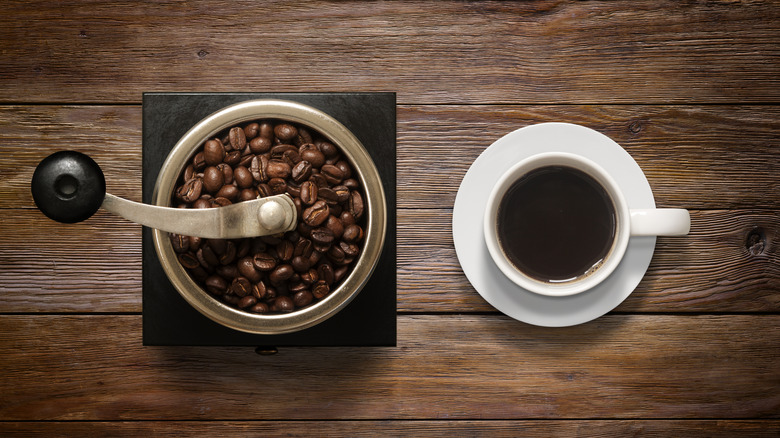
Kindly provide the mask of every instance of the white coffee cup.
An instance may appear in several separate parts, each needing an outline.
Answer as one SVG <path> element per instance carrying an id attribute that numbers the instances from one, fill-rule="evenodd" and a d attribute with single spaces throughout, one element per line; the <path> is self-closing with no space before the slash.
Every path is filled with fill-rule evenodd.
<path id="1" fill-rule="evenodd" d="M 527 158 L 513 166 L 503 174 L 490 192 L 484 217 L 484 235 L 489 252 L 494 262 L 504 275 L 520 287 L 532 292 L 549 296 L 567 296 L 584 292 L 594 287 L 606 279 L 619 265 L 626 251 L 631 236 L 676 236 L 688 234 L 690 227 L 690 216 L 686 209 L 661 208 L 655 209 L 629 209 L 624 195 L 617 183 L 604 169 L 592 161 L 576 154 L 560 152 L 538 154 Z M 606 193 L 614 210 L 614 231 L 611 245 L 603 258 L 580 275 L 566 280 L 548 280 L 536 278 L 523 271 L 512 263 L 505 252 L 499 237 L 498 226 L 499 208 L 508 190 L 519 180 L 533 171 L 551 166 L 574 169 L 583 172 L 597 182 Z"/>

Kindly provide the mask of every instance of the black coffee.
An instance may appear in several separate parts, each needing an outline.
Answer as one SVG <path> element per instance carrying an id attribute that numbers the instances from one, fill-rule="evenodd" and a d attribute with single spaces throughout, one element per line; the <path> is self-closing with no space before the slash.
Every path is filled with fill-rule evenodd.
<path id="1" fill-rule="evenodd" d="M 613 204 L 604 188 L 590 176 L 574 168 L 559 166 L 549 166 L 533 170 L 515 182 L 506 193 L 499 206 L 497 219 L 499 243 L 507 258 L 520 270 L 530 277 L 546 282 L 561 282 L 575 279 L 588 273 L 592 268 L 597 267 L 608 253 L 613 243 L 616 226 L 615 212 Z"/>

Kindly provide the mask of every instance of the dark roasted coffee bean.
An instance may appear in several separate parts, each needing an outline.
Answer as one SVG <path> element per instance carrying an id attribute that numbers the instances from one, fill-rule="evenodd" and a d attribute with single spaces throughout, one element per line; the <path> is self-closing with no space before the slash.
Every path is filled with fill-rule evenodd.
<path id="1" fill-rule="evenodd" d="M 267 183 L 261 183 L 257 185 L 257 189 L 258 195 L 261 199 L 262 198 L 274 195 L 271 189 Z"/>
<path id="2" fill-rule="evenodd" d="M 252 153 L 257 154 L 263 154 L 269 151 L 273 144 L 272 140 L 270 138 L 266 137 L 259 136 L 259 137 L 254 138 L 250 141 L 249 146 Z"/>
<path id="3" fill-rule="evenodd" d="M 237 247 L 236 254 L 236 258 L 243 258 L 250 254 L 251 241 L 248 239 L 240 239 L 235 242 Z"/>
<path id="4" fill-rule="evenodd" d="M 352 178 L 348 178 L 350 179 L 346 179 L 342 182 L 342 186 L 343 185 L 351 190 L 356 190 L 360 188 L 360 184 L 357 179 Z"/>
<path id="5" fill-rule="evenodd" d="M 328 285 L 332 285 L 335 280 L 334 277 L 334 270 L 332 266 L 328 263 L 323 263 L 318 266 L 317 271 L 320 281 L 324 281 Z"/>
<path id="6" fill-rule="evenodd" d="M 343 211 L 339 216 L 340 219 L 345 227 L 356 223 L 356 221 L 353 215 L 348 211 Z"/>
<path id="7" fill-rule="evenodd" d="M 323 254 L 321 251 L 316 250 L 315 246 L 316 245 L 312 244 L 313 249 L 314 249 L 309 257 L 309 262 L 310 266 L 314 266 L 318 264 L 321 259 Z"/>
<path id="8" fill-rule="evenodd" d="M 307 205 L 310 205 L 316 202 L 318 198 L 319 188 L 314 182 L 310 181 L 304 181 L 300 187 L 300 196 L 301 202 Z"/>
<path id="9" fill-rule="evenodd" d="M 306 285 L 310 286 L 315 283 L 319 280 L 319 275 L 316 269 L 311 268 L 308 270 L 300 274 L 301 280 Z"/>
<path id="10" fill-rule="evenodd" d="M 308 286 L 303 283 L 300 279 L 299 275 L 295 274 L 290 280 L 288 289 L 289 295 L 293 296 L 299 292 L 308 289 Z"/>
<path id="11" fill-rule="evenodd" d="M 339 242 L 339 247 L 344 253 L 348 257 L 353 258 L 359 255 L 360 249 L 356 244 L 348 243 L 344 241 Z"/>
<path id="12" fill-rule="evenodd" d="M 232 127 L 229 132 L 229 140 L 230 144 L 234 150 L 243 150 L 246 145 L 246 135 L 243 129 L 239 127 Z"/>
<path id="13" fill-rule="evenodd" d="M 322 224 L 326 221 L 330 213 L 329 212 L 328 204 L 324 201 L 319 200 L 312 205 L 304 210 L 302 220 L 308 225 L 312 227 L 317 227 Z"/>
<path id="14" fill-rule="evenodd" d="M 237 247 L 232 241 L 228 241 L 227 243 L 225 252 L 219 256 L 221 265 L 227 265 L 233 263 L 236 259 Z"/>
<path id="15" fill-rule="evenodd" d="M 212 205 L 215 207 L 223 207 L 229 205 L 233 204 L 232 203 L 229 199 L 222 197 L 215 197 L 212 201 Z"/>
<path id="16" fill-rule="evenodd" d="M 331 214 L 325 223 L 325 227 L 329 229 L 334 235 L 334 239 L 337 240 L 341 238 L 344 231 L 344 227 L 340 219 L 335 216 Z"/>
<path id="17" fill-rule="evenodd" d="M 281 264 L 274 269 L 269 275 L 269 280 L 274 284 L 278 285 L 287 280 L 294 274 L 294 270 L 291 265 L 287 264 Z"/>
<path id="18" fill-rule="evenodd" d="M 284 179 L 288 178 L 291 174 L 291 168 L 289 164 L 285 162 L 280 160 L 273 159 L 268 161 L 267 168 L 266 172 L 269 178 L 277 178 Z"/>
<path id="19" fill-rule="evenodd" d="M 212 275 L 205 280 L 205 284 L 207 291 L 215 295 L 224 295 L 227 290 L 228 285 L 225 279 L 220 276 L 216 275 Z"/>
<path id="20" fill-rule="evenodd" d="M 257 300 L 254 296 L 250 295 L 246 296 L 244 296 L 237 304 L 238 307 L 242 309 L 246 309 L 251 307 L 257 304 Z"/>
<path id="21" fill-rule="evenodd" d="M 291 171 L 291 176 L 294 181 L 299 184 L 309 179 L 312 173 L 312 167 L 311 163 L 305 160 L 302 160 L 293 167 Z"/>
<path id="22" fill-rule="evenodd" d="M 264 300 L 265 301 L 269 303 L 271 303 L 275 297 L 276 298 L 279 294 L 279 293 L 275 287 L 268 285 L 266 285 L 266 294 Z"/>
<path id="23" fill-rule="evenodd" d="M 203 239 L 199 237 L 193 236 L 189 236 L 188 241 L 189 239 L 189 250 L 192 251 L 197 251 L 200 247 Z"/>
<path id="24" fill-rule="evenodd" d="M 237 165 L 241 162 L 242 155 L 241 151 L 232 151 L 228 153 L 227 153 L 224 160 L 225 163 L 233 167 Z"/>
<path id="25" fill-rule="evenodd" d="M 218 257 L 214 252 L 211 247 L 207 245 L 199 250 L 198 254 L 200 254 L 202 258 L 206 263 L 210 267 L 215 267 L 221 264 Z"/>
<path id="26" fill-rule="evenodd" d="M 334 235 L 332 231 L 324 227 L 318 227 L 311 230 L 311 239 L 314 244 L 326 245 L 330 245 L 334 240 Z"/>
<path id="27" fill-rule="evenodd" d="M 198 199 L 201 195 L 202 190 L 203 186 L 201 179 L 197 178 L 193 178 L 183 184 L 177 191 L 177 197 L 181 200 L 188 203 L 193 202 Z"/>
<path id="28" fill-rule="evenodd" d="M 292 259 L 294 250 L 294 244 L 286 239 L 282 241 L 275 247 L 279 260 L 285 261 L 289 261 Z"/>
<path id="29" fill-rule="evenodd" d="M 226 279 L 233 279 L 239 276 L 240 273 L 236 265 L 230 265 L 218 266 L 215 270 L 217 274 L 221 276 Z"/>
<path id="30" fill-rule="evenodd" d="M 286 142 L 291 140 L 298 135 L 298 129 L 294 126 L 290 124 L 286 123 L 282 123 L 274 126 L 274 133 L 276 137 L 282 141 Z"/>
<path id="31" fill-rule="evenodd" d="M 312 136 L 306 128 L 302 127 L 298 127 L 298 134 L 294 140 L 294 144 L 298 146 L 308 143 L 310 144 L 312 141 Z"/>
<path id="32" fill-rule="evenodd" d="M 184 236 L 177 234 L 172 233 L 170 236 L 170 240 L 174 250 L 177 253 L 186 253 L 189 249 L 189 240 L 188 236 Z"/>
<path id="33" fill-rule="evenodd" d="M 249 280 L 245 277 L 239 276 L 234 279 L 231 284 L 231 292 L 240 297 L 244 297 L 251 294 L 251 284 Z"/>
<path id="34" fill-rule="evenodd" d="M 259 133 L 259 124 L 255 122 L 253 122 L 244 127 L 244 133 L 247 140 L 250 140 L 256 137 Z"/>
<path id="35" fill-rule="evenodd" d="M 260 239 L 268 245 L 273 246 L 275 246 L 279 244 L 283 239 L 284 233 L 279 233 L 277 234 L 261 236 L 260 235 Z"/>
<path id="36" fill-rule="evenodd" d="M 342 179 L 347 179 L 351 177 L 352 175 L 352 168 L 348 162 L 344 160 L 340 160 L 334 165 L 337 167 L 342 171 Z"/>
<path id="37" fill-rule="evenodd" d="M 325 177 L 329 184 L 334 185 L 341 183 L 344 178 L 344 174 L 342 170 L 337 166 L 328 164 L 324 164 L 321 168 L 320 173 Z"/>
<path id="38" fill-rule="evenodd" d="M 302 237 L 301 236 L 295 244 L 293 256 L 302 256 L 308 258 L 313 250 L 312 243 L 309 239 Z"/>
<path id="39" fill-rule="evenodd" d="M 212 203 L 211 198 L 208 198 L 204 196 L 195 201 L 192 206 L 196 209 L 210 208 L 212 207 Z"/>
<path id="40" fill-rule="evenodd" d="M 253 255 L 253 262 L 254 266 L 257 270 L 266 272 L 271 271 L 276 267 L 277 263 L 277 259 L 266 252 L 261 252 Z"/>
<path id="41" fill-rule="evenodd" d="M 228 184 L 230 185 L 224 185 L 214 196 L 218 198 L 220 197 L 228 199 L 232 202 L 236 202 L 238 200 L 240 191 L 236 185 Z"/>
<path id="42" fill-rule="evenodd" d="M 182 266 L 190 270 L 198 268 L 200 264 L 197 258 L 194 254 L 190 252 L 179 254 L 177 258 Z"/>
<path id="43" fill-rule="evenodd" d="M 204 284 L 205 281 L 209 274 L 202 266 L 198 266 L 193 269 L 189 270 L 189 272 L 191 276 L 196 282 L 200 282 L 200 284 Z"/>
<path id="44" fill-rule="evenodd" d="M 233 294 L 228 290 L 228 293 L 221 297 L 222 301 L 229 305 L 233 306 L 237 306 L 241 298 Z"/>
<path id="45" fill-rule="evenodd" d="M 309 262 L 308 257 L 300 256 L 296 256 L 291 259 L 291 264 L 296 272 L 302 273 L 308 271 L 311 266 Z"/>
<path id="46" fill-rule="evenodd" d="M 322 174 L 318 173 L 313 173 L 311 177 L 310 176 L 310 181 L 314 182 L 318 187 L 319 188 L 325 188 L 330 186 L 330 185 L 327 180 Z"/>
<path id="47" fill-rule="evenodd" d="M 347 202 L 349 198 L 350 194 L 350 189 L 343 185 L 335 186 L 332 189 L 336 195 L 337 199 L 337 203 L 341 204 Z"/>
<path id="48" fill-rule="evenodd" d="M 263 156 L 256 156 L 251 159 L 249 170 L 255 182 L 263 182 L 267 181 L 269 177 L 267 172 L 268 162 L 267 157 Z"/>
<path id="49" fill-rule="evenodd" d="M 261 280 L 262 276 L 261 272 L 257 270 L 252 257 L 246 257 L 239 259 L 235 266 L 240 274 L 241 275 L 247 278 L 250 282 L 255 283 Z"/>
<path id="50" fill-rule="evenodd" d="M 296 307 L 300 308 L 309 305 L 313 300 L 313 295 L 310 291 L 306 290 L 300 290 L 302 291 L 295 292 L 292 299 Z"/>
<path id="51" fill-rule="evenodd" d="M 272 138 L 274 135 L 274 128 L 273 124 L 269 121 L 260 121 L 259 124 L 259 134 L 257 135 L 268 138 Z"/>
<path id="52" fill-rule="evenodd" d="M 287 189 L 287 185 L 285 180 L 281 178 L 271 178 L 268 182 L 268 186 L 270 189 L 272 195 L 277 195 L 285 193 Z"/>
<path id="53" fill-rule="evenodd" d="M 247 148 L 243 153 L 242 151 L 242 155 L 239 161 L 238 166 L 247 167 L 245 168 L 250 168 L 251 164 L 251 161 L 257 156 L 253 154 L 250 152 L 252 151 Z"/>
<path id="54" fill-rule="evenodd" d="M 337 245 L 333 245 L 335 246 L 331 246 L 327 253 L 328 258 L 335 264 L 339 265 L 343 264 L 346 256 L 343 250 Z"/>
<path id="55" fill-rule="evenodd" d="M 267 289 L 265 283 L 262 281 L 258 281 L 257 283 L 253 285 L 252 290 L 252 295 L 259 300 L 261 300 L 265 298 L 267 294 Z"/>
<path id="56" fill-rule="evenodd" d="M 215 193 L 221 189 L 224 184 L 224 173 L 215 166 L 209 166 L 204 170 L 203 183 L 203 188 L 205 188 L 207 192 L 211 193 Z"/>
<path id="57" fill-rule="evenodd" d="M 242 166 L 239 166 L 234 169 L 234 180 L 239 188 L 243 189 L 247 188 L 252 187 L 254 180 L 252 175 L 247 168 Z"/>
<path id="58" fill-rule="evenodd" d="M 338 202 L 338 194 L 332 188 L 326 187 L 321 187 L 318 192 L 318 199 L 322 200 L 328 203 L 328 205 L 336 205 Z"/>
<path id="59" fill-rule="evenodd" d="M 281 161 L 287 163 L 291 168 L 295 166 L 301 159 L 297 151 L 298 150 L 287 150 L 282 154 Z"/>
<path id="60" fill-rule="evenodd" d="M 325 163 L 325 156 L 315 145 L 311 144 L 303 144 L 299 149 L 299 157 L 303 160 L 310 162 L 313 168 L 318 169 Z"/>
<path id="61" fill-rule="evenodd" d="M 241 190 L 239 193 L 238 200 L 241 201 L 245 201 L 257 199 L 259 196 L 258 191 L 254 188 L 248 188 Z"/>
<path id="62" fill-rule="evenodd" d="M 203 157 L 207 166 L 215 166 L 223 161 L 225 157 L 225 149 L 221 142 L 215 139 L 212 139 L 205 142 L 203 149 Z"/>
<path id="63" fill-rule="evenodd" d="M 318 280 L 312 287 L 312 293 L 314 298 L 318 299 L 322 299 L 330 293 L 330 287 L 327 282 L 323 280 Z"/>
<path id="64" fill-rule="evenodd" d="M 269 312 L 269 307 L 266 303 L 262 302 L 259 302 L 249 308 L 249 312 L 260 314 L 264 314 Z"/>
<path id="65" fill-rule="evenodd" d="M 221 163 L 215 166 L 223 173 L 224 181 L 225 184 L 232 184 L 233 182 L 233 170 L 231 166 L 225 163 Z"/>
<path id="66" fill-rule="evenodd" d="M 204 154 L 203 152 L 198 152 L 193 158 L 192 162 L 193 168 L 195 172 L 201 172 L 206 167 L 206 163 L 205 159 Z"/>
<path id="67" fill-rule="evenodd" d="M 220 255 L 224 254 L 227 248 L 227 240 L 223 239 L 211 238 L 213 239 L 207 239 L 206 244 L 216 255 Z"/>
<path id="68" fill-rule="evenodd" d="M 295 183 L 296 182 L 288 181 L 286 187 L 286 191 L 289 195 L 295 199 L 300 197 L 300 186 Z"/>
<path id="69" fill-rule="evenodd" d="M 342 281 L 342 280 L 346 275 L 349 270 L 349 266 L 345 265 L 346 266 L 341 266 L 334 271 L 334 281 L 338 283 Z"/>
<path id="70" fill-rule="evenodd" d="M 364 212 L 364 206 L 362 197 L 359 192 L 355 191 L 351 191 L 347 209 L 353 216 L 356 220 L 360 220 Z"/>
<path id="71" fill-rule="evenodd" d="M 275 299 L 271 307 L 272 311 L 283 313 L 289 313 L 295 310 L 295 306 L 293 300 L 287 296 L 280 296 Z"/>
<path id="72" fill-rule="evenodd" d="M 190 165 L 187 165 L 183 173 L 183 176 L 182 181 L 186 182 L 194 177 L 196 172 L 195 173 L 194 167 L 192 164 L 188 164 Z"/>
<path id="73" fill-rule="evenodd" d="M 324 155 L 326 158 L 331 158 L 336 156 L 339 152 L 337 147 L 331 143 L 327 141 L 320 141 L 316 143 L 319 149 Z"/>
<path id="74" fill-rule="evenodd" d="M 360 241 L 363 237 L 363 229 L 359 226 L 355 224 L 352 224 L 345 227 L 342 237 L 343 240 L 348 243 L 355 243 Z"/>

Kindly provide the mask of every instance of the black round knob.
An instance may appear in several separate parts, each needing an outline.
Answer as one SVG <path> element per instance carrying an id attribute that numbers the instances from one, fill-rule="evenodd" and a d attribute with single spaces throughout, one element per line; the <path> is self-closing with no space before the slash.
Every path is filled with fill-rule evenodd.
<path id="1" fill-rule="evenodd" d="M 105 197 L 106 190 L 104 174 L 96 162 L 85 154 L 73 151 L 59 151 L 42 160 L 35 170 L 31 182 L 31 189 L 34 202 L 41 212 L 55 221 L 66 223 L 73 223 L 82 221 L 93 215 L 100 207 Z"/>

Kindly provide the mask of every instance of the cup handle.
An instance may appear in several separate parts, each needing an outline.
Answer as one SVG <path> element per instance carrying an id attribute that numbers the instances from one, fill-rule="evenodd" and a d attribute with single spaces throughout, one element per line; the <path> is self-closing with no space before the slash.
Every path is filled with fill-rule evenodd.
<path id="1" fill-rule="evenodd" d="M 664 208 L 658 209 L 630 209 L 630 236 L 677 236 L 688 235 L 690 228 L 690 216 L 688 210 L 684 209 Z"/>

